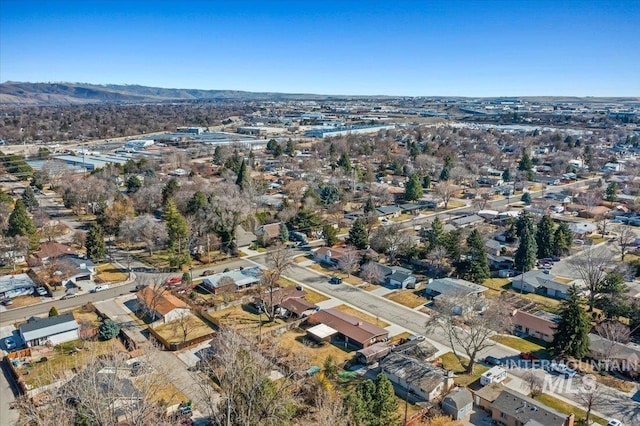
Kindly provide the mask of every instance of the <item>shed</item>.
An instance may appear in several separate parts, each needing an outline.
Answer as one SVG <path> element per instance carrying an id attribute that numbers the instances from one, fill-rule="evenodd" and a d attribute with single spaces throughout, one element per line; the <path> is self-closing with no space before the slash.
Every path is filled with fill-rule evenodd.
<path id="1" fill-rule="evenodd" d="M 449 415 L 455 420 L 459 420 L 467 415 L 472 410 L 473 404 L 473 398 L 471 392 L 465 388 L 458 387 L 445 396 L 441 404 L 444 412 Z"/>

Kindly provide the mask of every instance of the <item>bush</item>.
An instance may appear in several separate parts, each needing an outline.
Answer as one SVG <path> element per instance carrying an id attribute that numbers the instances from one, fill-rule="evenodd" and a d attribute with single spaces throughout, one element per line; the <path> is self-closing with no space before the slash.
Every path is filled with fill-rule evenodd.
<path id="1" fill-rule="evenodd" d="M 119 334 L 120 328 L 118 324 L 109 319 L 107 319 L 100 325 L 98 335 L 99 339 L 104 341 L 109 340 L 115 337 Z"/>
<path id="2" fill-rule="evenodd" d="M 51 317 L 58 316 L 59 314 L 55 306 L 52 306 L 50 310 L 49 311 L 48 316 Z"/>

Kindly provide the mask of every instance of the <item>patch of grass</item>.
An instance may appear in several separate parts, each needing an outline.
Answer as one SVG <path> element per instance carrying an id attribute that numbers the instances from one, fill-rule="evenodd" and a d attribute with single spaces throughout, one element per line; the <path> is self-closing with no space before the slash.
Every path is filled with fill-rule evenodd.
<path id="1" fill-rule="evenodd" d="M 333 268 L 324 265 L 319 263 L 314 264 L 309 266 L 309 268 L 321 273 L 332 276 L 334 275 L 343 279 L 343 282 L 353 285 L 359 285 L 363 283 L 362 279 L 358 278 L 359 277 L 353 275 L 349 275 L 343 272 Z"/>
<path id="2" fill-rule="evenodd" d="M 462 365 L 460 361 L 452 351 L 439 356 L 442 363 L 442 367 L 447 370 L 453 371 L 456 375 L 454 382 L 461 386 L 467 386 L 479 379 L 481 375 L 489 369 L 488 367 L 476 363 L 474 367 L 474 372 L 470 374 L 465 373 L 465 369 Z"/>
<path id="3" fill-rule="evenodd" d="M 111 283 L 125 281 L 129 275 L 114 265 L 110 263 L 106 264 L 103 264 L 96 267 L 96 282 Z"/>
<path id="4" fill-rule="evenodd" d="M 383 297 L 396 302 L 413 309 L 426 303 L 427 301 L 423 296 L 418 295 L 416 291 L 410 290 L 398 290 L 388 294 Z"/>
<path id="5" fill-rule="evenodd" d="M 189 315 L 188 319 L 185 319 L 186 323 L 181 321 L 173 321 L 154 328 L 154 330 L 168 342 L 171 343 L 182 343 L 184 339 L 184 331 L 183 324 L 188 331 L 186 339 L 188 341 L 209 334 L 213 331 L 210 327 L 197 317 L 193 315 Z"/>
<path id="6" fill-rule="evenodd" d="M 399 334 L 398 334 L 390 338 L 389 345 L 398 344 L 401 342 L 405 341 L 414 334 L 408 332 L 404 332 Z"/>
<path id="7" fill-rule="evenodd" d="M 554 299 L 544 296 L 533 293 L 522 293 L 522 297 L 526 298 L 540 305 L 549 311 L 553 313 L 557 312 L 561 302 L 558 300 Z"/>
<path id="8" fill-rule="evenodd" d="M 583 410 L 573 405 L 571 405 L 548 394 L 543 393 L 535 398 L 539 402 L 567 415 L 572 413 L 576 415 L 576 420 L 582 418 L 586 418 L 586 411 Z M 606 425 L 607 421 L 591 413 L 590 420 L 595 422 L 601 425 Z"/>
<path id="9" fill-rule="evenodd" d="M 98 355 L 115 354 L 119 352 L 126 352 L 125 348 L 118 339 L 112 339 L 108 341 L 87 341 L 75 340 L 56 346 L 51 351 L 41 354 L 48 359 L 44 362 L 38 362 L 39 358 L 30 360 L 30 363 L 24 367 L 18 367 L 18 371 L 24 375 L 25 382 L 30 386 L 35 387 L 46 385 L 51 383 L 68 371 L 74 368 L 79 370 L 86 365 L 95 360 Z M 85 349 L 83 350 L 70 352 L 76 347 Z"/>
<path id="10" fill-rule="evenodd" d="M 574 281 L 574 280 L 570 278 L 560 277 L 556 277 L 554 280 L 554 281 L 566 284 L 568 284 Z"/>
<path id="11" fill-rule="evenodd" d="M 143 389 L 148 387 L 148 393 L 150 396 L 151 401 L 157 402 L 164 401 L 169 406 L 171 406 L 187 400 L 188 398 L 182 393 L 170 382 L 157 374 L 156 374 L 151 378 L 140 378 L 134 379 L 134 383 L 140 385 Z"/>
<path id="12" fill-rule="evenodd" d="M 593 245 L 599 244 L 606 241 L 607 239 L 603 237 L 599 236 L 590 236 L 589 238 L 592 242 Z"/>
<path id="13" fill-rule="evenodd" d="M 402 214 L 397 217 L 392 217 L 390 220 L 394 222 L 400 222 L 411 219 L 413 216 L 409 214 Z"/>
<path id="14" fill-rule="evenodd" d="M 604 385 L 621 391 L 626 393 L 630 392 L 635 389 L 635 385 L 633 382 L 617 378 L 607 373 L 602 374 L 594 369 L 590 363 L 584 363 L 580 368 L 587 374 L 592 374 L 595 380 Z"/>
<path id="15" fill-rule="evenodd" d="M 72 312 L 77 322 L 80 323 L 86 321 L 90 322 L 93 326 L 98 327 L 101 323 L 100 319 L 96 313 L 92 311 L 86 311 L 83 307 L 73 310 Z"/>
<path id="16" fill-rule="evenodd" d="M 400 417 L 400 419 L 404 419 L 405 411 L 405 406 L 406 402 L 404 396 L 401 391 L 401 395 L 399 396 L 396 395 L 397 403 L 398 403 L 397 412 Z M 423 407 L 413 404 L 409 403 L 406 405 L 407 411 L 407 419 L 423 410 Z"/>
<path id="17" fill-rule="evenodd" d="M 306 294 L 304 299 L 309 302 L 315 304 L 319 303 L 326 300 L 330 299 L 322 294 L 307 288 L 304 289 L 304 290 Z"/>
<path id="18" fill-rule="evenodd" d="M 277 319 L 270 323 L 265 315 L 259 315 L 253 308 L 248 305 L 241 305 L 214 312 L 209 312 L 209 316 L 217 322 L 222 327 L 229 327 L 237 330 L 246 331 L 258 335 L 260 323 L 264 329 L 269 329 L 276 328 L 284 324 L 283 320 Z"/>
<path id="19" fill-rule="evenodd" d="M 482 284 L 482 285 L 491 289 L 500 291 L 505 290 L 507 289 L 510 284 L 510 280 L 507 278 L 489 278 L 491 279 L 486 279 Z"/>
<path id="20" fill-rule="evenodd" d="M 297 263 L 302 263 L 312 259 L 313 258 L 309 255 L 304 255 L 302 256 L 298 256 L 294 258 L 294 262 Z"/>
<path id="21" fill-rule="evenodd" d="M 376 317 L 374 317 L 368 314 L 346 305 L 339 305 L 333 309 L 335 309 L 344 313 L 352 315 L 377 326 L 383 328 L 387 327 L 391 325 L 383 321 Z"/>
<path id="22" fill-rule="evenodd" d="M 530 352 L 539 358 L 543 358 L 545 359 L 550 358 L 550 354 L 548 352 L 545 347 L 532 341 L 514 336 L 497 335 L 492 337 L 491 336 L 491 340 L 512 348 L 521 352 Z"/>

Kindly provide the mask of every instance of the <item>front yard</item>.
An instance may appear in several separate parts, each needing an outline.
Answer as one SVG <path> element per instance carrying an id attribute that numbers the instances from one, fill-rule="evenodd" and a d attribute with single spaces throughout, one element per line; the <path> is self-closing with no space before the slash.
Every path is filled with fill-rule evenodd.
<path id="1" fill-rule="evenodd" d="M 345 362 L 353 357 L 356 351 L 351 347 L 345 349 L 334 345 L 330 343 L 316 344 L 305 344 L 305 341 L 309 342 L 310 340 L 306 338 L 306 331 L 299 329 L 294 329 L 286 332 L 278 337 L 279 343 L 292 353 L 298 353 L 309 358 L 310 363 L 309 367 L 314 366 L 322 367 L 326 359 L 330 356 L 336 365 L 343 366 Z"/>
<path id="2" fill-rule="evenodd" d="M 491 337 L 492 340 L 499 343 L 512 348 L 521 352 L 531 352 L 535 354 L 538 358 L 542 358 L 546 359 L 550 358 L 550 354 L 547 352 L 546 347 L 540 344 L 534 342 L 533 339 L 525 339 L 514 336 L 498 335 Z"/>
<path id="3" fill-rule="evenodd" d="M 339 311 L 352 315 L 377 326 L 383 328 L 387 327 L 391 324 L 385 322 L 381 320 L 377 317 L 374 317 L 368 314 L 346 305 L 340 305 L 333 308 Z"/>
<path id="4" fill-rule="evenodd" d="M 399 303 L 412 309 L 425 304 L 429 301 L 420 295 L 425 291 L 421 290 L 404 289 L 406 290 L 398 290 L 388 294 L 384 296 L 386 298 L 395 302 Z"/>
<path id="5" fill-rule="evenodd" d="M 124 272 L 116 266 L 110 263 L 99 265 L 96 268 L 95 283 L 112 283 L 125 281 L 128 277 L 128 274 Z"/>

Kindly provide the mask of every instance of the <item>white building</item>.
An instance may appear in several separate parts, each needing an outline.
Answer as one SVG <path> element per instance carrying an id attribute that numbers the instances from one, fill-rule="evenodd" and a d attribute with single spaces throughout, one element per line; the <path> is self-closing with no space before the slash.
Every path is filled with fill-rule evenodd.
<path id="1" fill-rule="evenodd" d="M 34 317 L 19 327 L 19 335 L 28 347 L 39 346 L 49 343 L 55 345 L 74 340 L 79 339 L 79 326 L 72 313 L 60 315 L 42 319 Z"/>
<path id="2" fill-rule="evenodd" d="M 26 274 L 18 274 L 16 275 L 10 275 L 0 276 L 0 298 L 4 299 L 7 298 L 12 298 L 24 295 L 34 294 L 33 293 L 36 286 L 32 279 Z"/>

